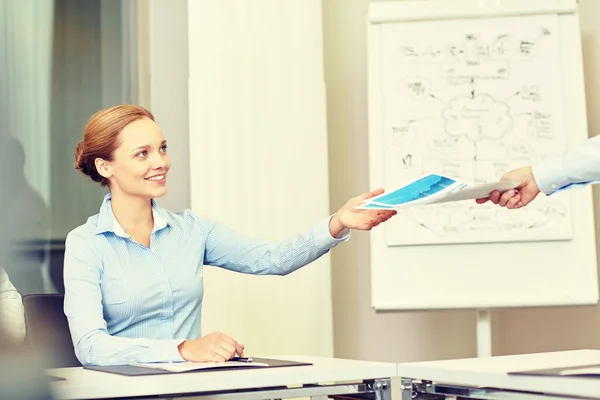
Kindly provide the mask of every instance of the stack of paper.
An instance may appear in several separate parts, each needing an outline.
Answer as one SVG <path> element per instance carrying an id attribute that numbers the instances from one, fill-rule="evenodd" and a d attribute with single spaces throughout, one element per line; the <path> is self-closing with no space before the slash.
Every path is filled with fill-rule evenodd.
<path id="1" fill-rule="evenodd" d="M 477 185 L 468 185 L 463 182 L 437 174 L 431 174 L 410 182 L 397 189 L 369 199 L 356 208 L 363 209 L 391 209 L 443 203 L 487 197 L 492 191 L 497 190 L 501 192 L 515 188 L 520 183 L 515 181 L 502 181 Z"/>
<path id="2" fill-rule="evenodd" d="M 269 364 L 257 362 L 248 362 L 229 361 L 225 362 L 187 362 L 165 363 L 147 363 L 131 364 L 135 366 L 141 367 L 165 370 L 171 372 L 186 372 L 195 370 L 208 369 L 245 367 L 243 368 L 251 367 L 268 367 Z"/>

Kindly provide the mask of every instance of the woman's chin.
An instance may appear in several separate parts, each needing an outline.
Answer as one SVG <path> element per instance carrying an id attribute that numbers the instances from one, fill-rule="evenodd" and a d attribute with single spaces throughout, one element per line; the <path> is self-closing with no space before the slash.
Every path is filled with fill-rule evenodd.
<path id="1" fill-rule="evenodd" d="M 167 191 L 166 187 L 161 187 L 163 188 L 158 188 L 154 190 L 151 192 L 149 197 L 154 198 L 160 198 L 166 195 Z"/>

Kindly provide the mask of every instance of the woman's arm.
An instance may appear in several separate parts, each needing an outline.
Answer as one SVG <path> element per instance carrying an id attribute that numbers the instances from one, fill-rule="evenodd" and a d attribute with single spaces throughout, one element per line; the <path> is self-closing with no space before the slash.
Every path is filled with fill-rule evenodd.
<path id="1" fill-rule="evenodd" d="M 260 274 L 286 275 L 319 258 L 340 243 L 348 240 L 350 235 L 350 229 L 369 230 L 397 214 L 395 210 L 358 210 L 354 208 L 368 199 L 383 193 L 383 189 L 378 189 L 350 199 L 332 216 L 305 232 L 291 237 L 279 243 L 270 243 L 262 240 L 249 238 L 238 234 L 222 225 L 207 219 L 196 219 L 201 231 L 206 238 L 205 255 L 205 264 L 217 266 L 243 273 Z"/>
<path id="2" fill-rule="evenodd" d="M 349 233 L 344 231 L 339 238 L 332 238 L 329 231 L 329 218 L 322 221 L 314 227 L 303 233 L 291 237 L 279 243 L 274 243 L 241 235 L 221 224 L 205 218 L 198 218 L 197 223 L 206 239 L 205 256 L 205 264 L 220 267 L 239 272 L 251 274 L 286 275 L 326 254 L 332 247 L 349 239 Z"/>

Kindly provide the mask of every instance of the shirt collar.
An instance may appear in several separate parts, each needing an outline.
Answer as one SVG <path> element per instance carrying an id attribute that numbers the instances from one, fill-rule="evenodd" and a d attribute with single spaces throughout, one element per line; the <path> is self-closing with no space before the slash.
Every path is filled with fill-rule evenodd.
<path id="1" fill-rule="evenodd" d="M 120 237 L 129 237 L 114 216 L 111 205 L 111 195 L 110 192 L 104 197 L 104 199 L 99 212 L 96 234 L 100 234 L 108 232 L 111 232 Z M 163 229 L 169 225 L 169 217 L 159 206 L 155 199 L 151 199 L 154 224 L 153 233 L 162 229 Z"/>

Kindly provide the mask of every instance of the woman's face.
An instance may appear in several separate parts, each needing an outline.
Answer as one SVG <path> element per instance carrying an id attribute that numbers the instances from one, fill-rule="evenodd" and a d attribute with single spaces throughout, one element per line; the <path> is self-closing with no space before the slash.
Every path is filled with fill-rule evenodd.
<path id="1" fill-rule="evenodd" d="M 157 198 L 165 195 L 167 175 L 170 168 L 170 159 L 167 153 L 167 144 L 160 129 L 156 123 L 147 117 L 135 121 L 126 126 L 119 135 L 120 143 L 113 156 L 113 161 L 107 164 L 107 169 L 111 176 L 109 177 L 111 191 L 119 190 L 129 195 L 147 198 Z"/>

